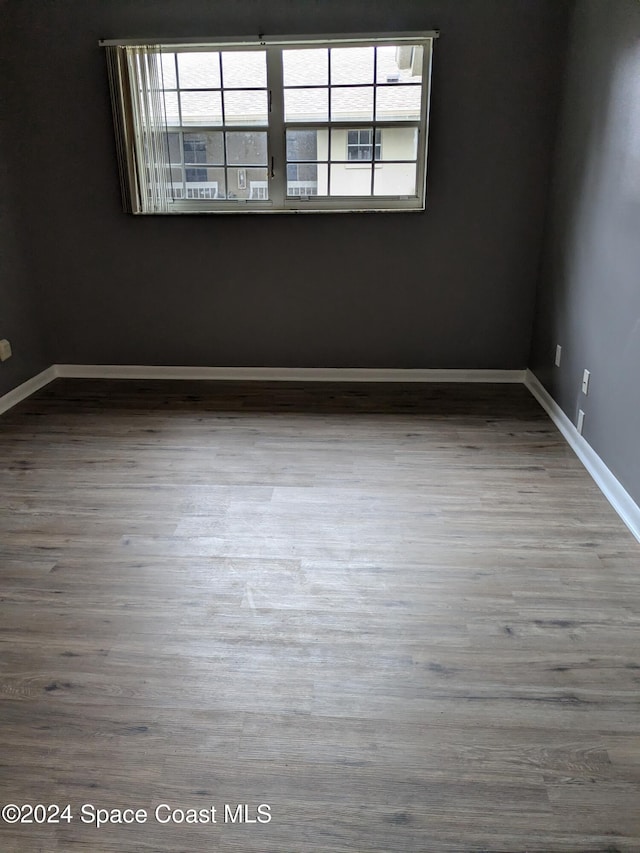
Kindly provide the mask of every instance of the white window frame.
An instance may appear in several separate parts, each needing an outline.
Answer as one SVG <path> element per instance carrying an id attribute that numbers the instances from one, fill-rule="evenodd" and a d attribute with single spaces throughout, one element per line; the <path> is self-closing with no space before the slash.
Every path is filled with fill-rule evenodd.
<path id="1" fill-rule="evenodd" d="M 211 39 L 106 40 L 100 42 L 107 52 L 124 210 L 135 214 L 224 213 L 272 213 L 381 211 L 419 211 L 425 209 L 430 96 L 433 43 L 440 33 L 436 31 L 339 36 L 335 35 Z M 125 49 L 133 48 L 199 51 L 266 51 L 269 104 L 268 125 L 253 130 L 266 131 L 268 144 L 268 198 L 229 199 L 211 198 L 189 199 L 183 197 L 149 205 L 141 191 L 141 148 L 132 117 L 132 87 L 126 70 Z M 288 48 L 319 48 L 397 45 L 420 45 L 423 50 L 420 119 L 415 121 L 374 119 L 365 121 L 285 122 L 282 54 Z M 417 170 L 415 195 L 379 196 L 339 196 L 302 193 L 298 196 L 287 196 L 287 165 L 285 143 L 286 129 L 343 130 L 372 130 L 374 141 L 377 130 L 392 127 L 415 127 L 417 131 Z M 205 128 L 189 125 L 184 131 L 214 130 L 223 132 L 229 128 L 224 125 Z M 385 162 L 374 158 L 373 170 Z M 374 87 L 393 85 L 374 80 Z M 361 161 L 350 160 L 347 165 L 355 165 Z"/>

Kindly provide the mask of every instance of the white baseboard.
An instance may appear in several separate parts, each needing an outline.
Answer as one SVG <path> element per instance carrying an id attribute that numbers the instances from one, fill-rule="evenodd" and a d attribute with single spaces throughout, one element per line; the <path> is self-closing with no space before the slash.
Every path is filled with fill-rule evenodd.
<path id="1" fill-rule="evenodd" d="M 403 369 L 379 368 L 280 368 L 172 366 L 55 364 L 0 397 L 0 414 L 8 410 L 40 389 L 56 378 L 133 379 L 157 379 L 239 381 L 324 381 L 347 382 L 414 382 L 437 383 L 520 383 L 524 381 L 525 371 L 517 370 Z"/>
<path id="2" fill-rule="evenodd" d="M 0 414 L 5 412 L 24 400 L 54 380 L 58 375 L 54 365 L 43 371 L 0 397 Z"/>
<path id="3" fill-rule="evenodd" d="M 75 378 L 126 379 L 154 379 L 264 381 L 325 381 L 348 382 L 435 382 L 470 383 L 520 383 L 524 381 L 525 371 L 515 370 L 404 369 L 379 368 L 287 368 L 231 367 L 163 366 L 128 365 L 91 365 L 59 364 L 54 366 L 57 376 Z"/>
<path id="4" fill-rule="evenodd" d="M 640 508 L 618 480 L 576 428 L 564 412 L 532 372 L 527 369 L 524 384 L 545 410 L 609 502 L 636 539 L 640 542 Z"/>

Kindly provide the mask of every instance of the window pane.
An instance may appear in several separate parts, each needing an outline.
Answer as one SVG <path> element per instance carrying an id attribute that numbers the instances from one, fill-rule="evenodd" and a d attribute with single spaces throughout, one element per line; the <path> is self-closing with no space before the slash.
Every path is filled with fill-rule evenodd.
<path id="1" fill-rule="evenodd" d="M 227 163 L 231 165 L 267 165 L 267 134 L 262 132 L 230 132 L 226 134 L 227 152 Z"/>
<path id="2" fill-rule="evenodd" d="M 418 128 L 413 127 L 401 127 L 397 128 L 383 128 L 379 130 L 381 143 L 376 154 L 376 160 L 413 160 L 417 159 Z"/>
<path id="3" fill-rule="evenodd" d="M 374 195 L 379 196 L 416 195 L 416 180 L 417 168 L 415 163 L 387 163 L 375 165 L 374 182 Z"/>
<path id="4" fill-rule="evenodd" d="M 328 155 L 328 148 L 327 143 L 328 135 L 328 131 L 324 129 L 318 130 L 288 130 L 286 134 L 286 156 L 288 161 L 322 160 L 326 160 Z"/>
<path id="5" fill-rule="evenodd" d="M 171 185 L 169 189 L 169 198 L 176 199 L 183 198 L 184 194 L 182 168 L 171 167 L 170 172 L 170 178 L 169 178 Z"/>
<path id="6" fill-rule="evenodd" d="M 373 83 L 374 57 L 374 47 L 352 47 L 350 48 L 332 48 L 331 53 L 331 85 L 344 84 Z"/>
<path id="7" fill-rule="evenodd" d="M 287 169 L 287 177 L 289 181 L 317 181 L 317 164 L 313 163 L 301 163 L 299 164 L 288 164 Z"/>
<path id="8" fill-rule="evenodd" d="M 333 196 L 339 195 L 350 196 L 371 196 L 371 166 L 364 163 L 360 164 L 337 164 L 331 163 L 331 181 L 330 194 Z"/>
<path id="9" fill-rule="evenodd" d="M 267 169 L 253 168 L 229 168 L 227 171 L 227 181 L 228 193 L 227 198 L 232 199 L 237 198 L 241 199 L 266 200 L 269 198 L 268 191 L 268 178 Z"/>
<path id="10" fill-rule="evenodd" d="M 328 89 L 288 89 L 284 91 L 285 121 L 290 122 L 307 121 L 328 121 Z"/>
<path id="11" fill-rule="evenodd" d="M 331 129 L 331 156 L 332 160 L 348 160 L 348 139 L 353 136 L 354 131 L 342 129 Z"/>
<path id="12" fill-rule="evenodd" d="M 317 164 L 317 180 L 318 184 L 317 191 L 317 195 L 328 196 L 328 179 L 329 169 L 327 164 Z"/>
<path id="13" fill-rule="evenodd" d="M 422 86 L 399 86 L 388 86 L 378 87 L 376 97 L 376 119 L 397 120 L 419 120 L 420 116 Z"/>
<path id="14" fill-rule="evenodd" d="M 219 52 L 187 52 L 178 54 L 178 76 L 180 88 L 195 89 L 220 88 Z"/>
<path id="15" fill-rule="evenodd" d="M 377 66 L 376 83 L 387 83 L 399 82 L 403 83 L 414 82 L 420 83 L 422 78 L 423 56 L 423 47 L 418 45 L 403 45 L 399 46 L 381 46 L 377 48 Z"/>
<path id="16" fill-rule="evenodd" d="M 224 154 L 223 137 L 221 132 L 213 132 L 209 133 L 184 133 L 184 160 L 185 164 L 197 163 L 220 164 L 224 164 Z"/>
<path id="17" fill-rule="evenodd" d="M 242 125 L 251 124 L 266 125 L 268 120 L 267 91 L 244 91 L 240 90 L 230 91 L 224 91 L 225 123 Z"/>
<path id="18" fill-rule="evenodd" d="M 185 170 L 185 177 L 186 181 L 185 190 L 185 197 L 188 199 L 213 199 L 225 197 L 225 177 L 223 168 L 201 168 L 187 167 Z"/>
<path id="19" fill-rule="evenodd" d="M 180 133 L 168 133 L 167 135 L 169 156 L 170 163 L 181 163 L 182 159 L 180 145 Z"/>
<path id="20" fill-rule="evenodd" d="M 166 119 L 168 125 L 178 125 L 180 122 L 178 104 L 178 93 L 166 92 L 164 94 L 164 99 Z"/>
<path id="21" fill-rule="evenodd" d="M 163 88 L 168 89 L 173 89 L 177 88 L 175 64 L 175 53 L 163 53 L 161 55 L 161 68 L 162 72 Z"/>
<path id="22" fill-rule="evenodd" d="M 373 116 L 373 86 L 363 88 L 332 88 L 331 93 L 331 120 L 371 120 Z"/>
<path id="23" fill-rule="evenodd" d="M 323 164 L 307 164 L 289 164 L 287 168 L 287 195 L 292 196 L 313 196 L 318 195 L 318 170 L 324 170 L 324 179 L 323 194 L 326 194 L 326 174 L 327 166 Z"/>
<path id="24" fill-rule="evenodd" d="M 222 55 L 223 77 L 224 88 L 267 87 L 266 72 L 266 51 L 234 51 L 223 51 Z"/>
<path id="25" fill-rule="evenodd" d="M 180 97 L 182 112 L 182 124 L 218 125 L 222 123 L 221 92 L 181 92 Z"/>
<path id="26" fill-rule="evenodd" d="M 283 64 L 284 86 L 322 85 L 326 86 L 328 82 L 328 51 L 324 47 L 314 49 L 283 50 Z"/>

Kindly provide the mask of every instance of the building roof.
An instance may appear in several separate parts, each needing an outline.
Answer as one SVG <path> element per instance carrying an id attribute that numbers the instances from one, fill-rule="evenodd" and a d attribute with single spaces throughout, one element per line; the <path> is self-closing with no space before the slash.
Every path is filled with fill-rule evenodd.
<path id="1" fill-rule="evenodd" d="M 422 47 L 413 48 L 420 54 L 411 53 L 411 46 L 384 45 L 376 47 L 304 48 L 284 49 L 283 54 L 285 121 L 292 122 L 328 121 L 329 98 L 331 102 L 331 119 L 359 123 L 373 120 L 374 96 L 376 103 L 376 119 L 381 120 L 417 120 L 420 115 L 421 87 L 421 81 Z M 179 124 L 177 81 L 180 86 L 180 105 L 183 125 L 222 124 L 223 106 L 226 124 L 267 124 L 266 51 L 228 51 L 186 52 L 177 54 L 178 74 L 176 78 L 176 53 L 163 53 L 162 61 L 167 119 L 170 124 Z"/>

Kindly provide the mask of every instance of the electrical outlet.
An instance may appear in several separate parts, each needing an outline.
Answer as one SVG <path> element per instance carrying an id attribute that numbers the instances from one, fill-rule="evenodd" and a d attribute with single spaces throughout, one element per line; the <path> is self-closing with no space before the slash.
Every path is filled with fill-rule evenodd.
<path id="1" fill-rule="evenodd" d="M 555 360 L 555 366 L 559 368 L 561 361 L 562 349 L 561 345 L 558 344 L 556 347 Z"/>
<path id="2" fill-rule="evenodd" d="M 581 389 L 583 394 L 587 395 L 589 390 L 590 373 L 591 372 L 585 369 L 583 373 L 583 376 Z"/>
<path id="3" fill-rule="evenodd" d="M 0 342 L 0 361 L 4 361 L 11 357 L 12 353 L 10 342 L 3 338 Z"/>
<path id="4" fill-rule="evenodd" d="M 582 435 L 585 415 L 585 413 L 583 410 L 579 410 L 578 414 L 577 425 L 577 430 L 580 435 Z"/>

